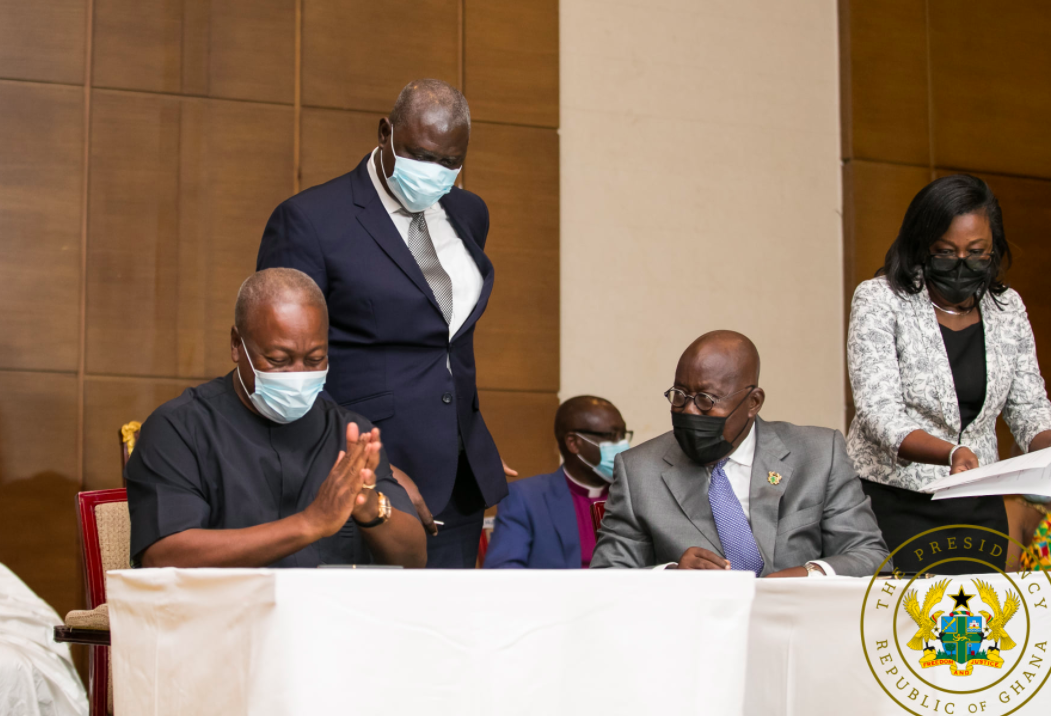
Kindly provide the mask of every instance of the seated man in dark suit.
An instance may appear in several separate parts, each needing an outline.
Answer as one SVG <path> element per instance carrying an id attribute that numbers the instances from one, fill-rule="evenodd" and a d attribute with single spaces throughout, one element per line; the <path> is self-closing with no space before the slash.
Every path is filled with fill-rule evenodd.
<path id="1" fill-rule="evenodd" d="M 510 484 L 509 495 L 500 502 L 493 537 L 484 563 L 485 568 L 580 568 L 589 566 L 595 545 L 595 536 L 590 508 L 596 501 L 606 500 L 616 455 L 630 447 L 631 432 L 626 430 L 624 421 L 616 407 L 606 400 L 590 396 L 579 396 L 566 401 L 556 413 L 555 434 L 564 464 L 553 473 L 519 480 Z"/>
<path id="2" fill-rule="evenodd" d="M 233 372 L 187 391 L 157 409 L 143 425 L 139 442 L 126 467 L 133 561 L 146 567 L 314 567 L 324 564 L 380 563 L 419 568 L 426 564 L 425 534 L 406 492 L 394 479 L 377 430 L 361 417 L 320 396 L 328 370 L 328 316 L 324 297 L 310 276 L 293 269 L 271 269 L 249 276 L 239 291 L 231 337 L 231 357 L 236 366 Z"/>
<path id="3" fill-rule="evenodd" d="M 659 565 L 688 569 L 749 570 L 760 576 L 782 577 L 827 575 L 868 576 L 876 571 L 889 554 L 838 430 L 764 421 L 758 417 L 766 396 L 759 384 L 759 354 L 747 337 L 730 331 L 715 331 L 699 337 L 680 357 L 673 387 L 667 391 L 673 430 L 620 455 L 591 567 L 650 567 Z"/>

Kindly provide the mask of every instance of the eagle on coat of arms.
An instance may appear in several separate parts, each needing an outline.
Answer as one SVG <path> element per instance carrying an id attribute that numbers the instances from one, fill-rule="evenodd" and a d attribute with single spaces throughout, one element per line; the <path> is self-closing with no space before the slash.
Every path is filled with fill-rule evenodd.
<path id="1" fill-rule="evenodd" d="M 1004 662 L 999 652 L 1015 648 L 1016 644 L 1006 631 L 1006 625 L 1019 610 L 1021 603 L 1017 594 L 1008 589 L 1002 604 L 998 594 L 992 585 L 979 579 L 972 580 L 980 598 L 992 611 L 970 612 L 968 603 L 975 595 L 966 594 L 961 586 L 958 593 L 949 597 L 955 601 L 953 607 L 946 616 L 944 610 L 934 611 L 945 596 L 951 580 L 943 579 L 933 584 L 924 595 L 921 607 L 918 592 L 912 588 L 903 595 L 903 607 L 919 628 L 907 645 L 911 649 L 924 652 L 919 661 L 921 668 L 948 665 L 953 675 L 969 676 L 976 665 L 1000 668 Z M 983 642 L 990 642 L 986 649 L 981 649 Z M 939 647 L 931 646 L 934 641 Z"/>

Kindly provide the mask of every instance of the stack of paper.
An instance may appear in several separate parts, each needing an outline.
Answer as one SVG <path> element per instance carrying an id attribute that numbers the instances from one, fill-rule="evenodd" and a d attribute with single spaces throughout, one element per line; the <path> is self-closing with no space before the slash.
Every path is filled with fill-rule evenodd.
<path id="1" fill-rule="evenodd" d="M 1051 497 L 1051 447 L 945 477 L 935 481 L 924 488 L 923 492 L 934 493 L 933 499 L 994 495 L 1025 494 L 1041 495 Z"/>

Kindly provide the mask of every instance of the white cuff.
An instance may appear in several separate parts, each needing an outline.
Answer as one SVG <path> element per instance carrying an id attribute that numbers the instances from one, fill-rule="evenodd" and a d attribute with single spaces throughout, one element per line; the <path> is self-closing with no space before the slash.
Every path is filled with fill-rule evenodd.
<path id="1" fill-rule="evenodd" d="M 812 577 L 835 576 L 835 571 L 828 563 L 820 560 L 811 560 L 806 563 L 806 565 L 815 565 L 821 568 L 824 572 L 824 574 L 815 570 L 816 571 L 809 571 L 807 576 Z"/>
<path id="2" fill-rule="evenodd" d="M 661 571 L 665 570 L 671 567 L 677 567 L 677 562 L 670 562 L 664 564 L 653 567 L 654 570 Z"/>

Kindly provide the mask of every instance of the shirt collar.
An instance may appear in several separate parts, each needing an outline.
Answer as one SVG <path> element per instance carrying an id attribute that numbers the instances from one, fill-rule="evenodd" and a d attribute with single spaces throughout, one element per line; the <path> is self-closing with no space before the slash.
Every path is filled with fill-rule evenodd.
<path id="1" fill-rule="evenodd" d="M 587 496 L 592 499 L 604 496 L 608 489 L 608 485 L 604 485 L 597 487 L 593 487 L 584 484 L 572 477 L 563 465 L 563 472 L 569 481 L 587 492 Z"/>
<path id="2" fill-rule="evenodd" d="M 751 467 L 754 461 L 756 445 L 756 439 L 755 435 L 756 429 L 756 425 L 754 421 L 746 437 L 740 444 L 728 457 L 729 460 L 746 467 Z"/>
<path id="3" fill-rule="evenodd" d="M 377 192 L 384 207 L 389 214 L 396 214 L 409 215 L 409 213 L 401 204 L 398 200 L 394 198 L 384 186 L 380 180 L 375 165 L 375 159 L 379 152 L 378 146 L 373 151 L 368 162 L 368 170 L 370 178 Z"/>

